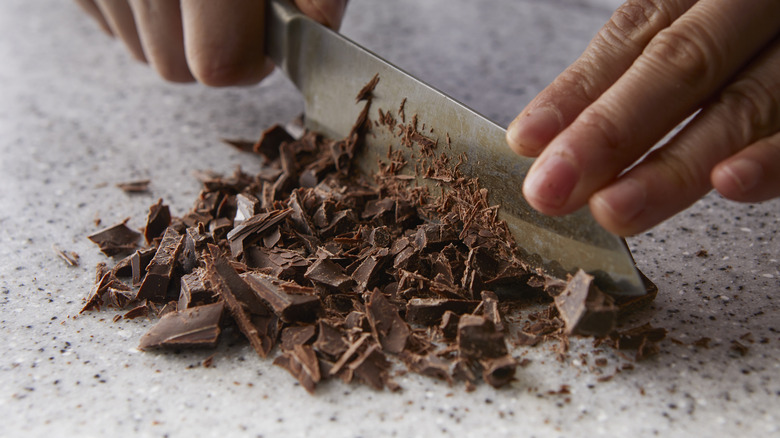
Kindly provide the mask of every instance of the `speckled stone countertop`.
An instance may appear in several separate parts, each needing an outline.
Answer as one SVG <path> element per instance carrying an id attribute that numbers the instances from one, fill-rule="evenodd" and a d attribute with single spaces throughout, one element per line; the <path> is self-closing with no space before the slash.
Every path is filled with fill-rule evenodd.
<path id="1" fill-rule="evenodd" d="M 212 352 L 141 353 L 134 347 L 152 322 L 146 319 L 112 322 L 113 311 L 77 315 L 93 281 L 94 265 L 105 259 L 87 239 L 99 217 L 105 226 L 130 216 L 130 226 L 140 227 L 149 205 L 161 196 L 177 215 L 188 210 L 200 187 L 190 171 L 207 168 L 226 173 L 240 165 L 251 172 L 258 164 L 219 142 L 222 137 L 255 138 L 269 124 L 291 120 L 303 107 L 293 87 L 277 74 L 259 86 L 224 90 L 162 83 L 145 67 L 132 62 L 118 43 L 105 37 L 70 2 L 7 0 L 0 2 L 0 310 L 0 436 L 423 436 L 764 436 L 780 434 L 780 218 L 780 201 L 751 206 L 734 204 L 712 194 L 682 214 L 629 242 L 639 265 L 661 288 L 654 305 L 633 317 L 628 326 L 649 322 L 670 332 L 657 355 L 617 374 L 614 370 L 631 361 L 605 348 L 606 367 L 594 367 L 590 339 L 574 339 L 568 359 L 559 363 L 549 345 L 514 352 L 532 360 L 510 387 L 498 391 L 484 384 L 472 392 L 413 374 L 397 378 L 404 390 L 395 394 L 331 381 L 311 397 L 283 370 L 260 358 L 244 343 L 220 346 L 211 369 L 199 365 Z M 504 125 L 548 82 L 579 54 L 616 5 L 615 0 L 371 1 L 353 1 L 343 29 L 348 36 Z M 115 187 L 116 182 L 151 178 L 151 193 L 129 196 Z M 53 252 L 52 245 L 80 254 L 80 267 L 69 267 Z M 569 394 L 556 394 L 563 384 L 569 386 Z M 708 348 L 694 341 L 710 337 Z"/>

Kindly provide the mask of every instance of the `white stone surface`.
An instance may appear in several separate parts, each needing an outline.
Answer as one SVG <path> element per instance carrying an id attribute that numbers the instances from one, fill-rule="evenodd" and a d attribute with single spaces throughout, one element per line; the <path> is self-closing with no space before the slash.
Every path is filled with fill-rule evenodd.
<path id="1" fill-rule="evenodd" d="M 302 110 L 295 90 L 279 76 L 251 88 L 212 89 L 163 83 L 145 67 L 132 62 L 118 43 L 107 38 L 68 1 L 0 1 L 0 357 L 0 436 L 267 436 L 539 436 L 776 436 L 780 431 L 780 243 L 778 233 L 780 202 L 739 206 L 711 194 L 683 214 L 629 241 L 640 267 L 661 287 L 656 303 L 626 324 L 648 323 L 670 330 L 659 355 L 600 383 L 596 380 L 627 361 L 608 349 L 602 354 L 609 362 L 602 375 L 593 370 L 590 340 L 573 340 L 573 353 L 561 364 L 547 346 L 514 352 L 532 360 L 511 387 L 499 391 L 482 384 L 472 393 L 420 376 L 400 376 L 401 393 L 380 392 L 336 382 L 323 385 L 315 396 L 307 395 L 285 371 L 262 360 L 241 340 L 221 343 L 212 369 L 198 366 L 212 352 L 140 353 L 134 346 L 152 322 L 144 319 L 111 323 L 112 311 L 76 315 L 93 281 L 94 265 L 105 259 L 87 239 L 99 217 L 105 226 L 129 216 L 131 225 L 140 227 L 149 205 L 161 196 L 177 215 L 188 210 L 199 189 L 190 169 L 206 167 L 228 173 L 238 164 L 251 171 L 258 165 L 219 143 L 221 137 L 253 138 L 273 122 L 289 120 Z M 613 0 L 364 1 L 353 1 L 343 29 L 348 36 L 504 125 L 580 52 L 618 3 Z M 140 178 L 151 178 L 151 195 L 127 196 L 113 184 Z M 68 267 L 51 249 L 52 244 L 81 255 L 80 267 Z M 745 357 L 729 350 L 733 340 L 750 347 Z M 708 350 L 690 345 L 704 336 L 712 339 Z M 569 395 L 551 395 L 563 385 L 571 387 Z M 578 357 L 579 351 L 588 353 L 586 364 Z"/>

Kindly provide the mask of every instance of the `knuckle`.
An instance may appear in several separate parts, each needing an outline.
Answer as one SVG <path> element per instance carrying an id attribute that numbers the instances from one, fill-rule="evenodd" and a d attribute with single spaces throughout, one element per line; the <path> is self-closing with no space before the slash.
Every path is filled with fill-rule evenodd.
<path id="1" fill-rule="evenodd" d="M 678 193 L 686 193 L 700 189 L 702 185 L 708 183 L 709 170 L 704 168 L 697 160 L 691 160 L 689 156 L 686 156 L 684 151 L 678 150 L 674 148 L 660 150 L 661 155 L 657 161 L 661 168 L 661 174 L 667 183 L 674 187 Z"/>
<path id="2" fill-rule="evenodd" d="M 754 76 L 745 76 L 724 90 L 721 95 L 720 100 L 721 105 L 735 118 L 741 130 L 740 146 L 751 143 L 775 131 L 780 124 L 780 100 L 777 87 L 769 84 Z"/>
<path id="3" fill-rule="evenodd" d="M 603 90 L 599 87 L 596 76 L 598 70 L 594 68 L 589 61 L 581 58 L 569 67 L 556 81 L 557 88 L 566 94 L 588 104 L 594 102 L 601 94 Z"/>
<path id="4" fill-rule="evenodd" d="M 655 68 L 669 72 L 685 86 L 691 89 L 714 84 L 716 72 L 721 70 L 724 63 L 722 52 L 707 28 L 700 23 L 691 21 L 684 26 L 673 26 L 663 30 L 648 44 L 641 59 Z"/>
<path id="5" fill-rule="evenodd" d="M 648 0 L 638 0 L 631 2 L 627 2 L 617 9 L 599 34 L 611 44 L 618 44 L 622 45 L 632 40 L 636 33 L 650 24 L 654 11 L 658 10 L 655 2 Z"/>

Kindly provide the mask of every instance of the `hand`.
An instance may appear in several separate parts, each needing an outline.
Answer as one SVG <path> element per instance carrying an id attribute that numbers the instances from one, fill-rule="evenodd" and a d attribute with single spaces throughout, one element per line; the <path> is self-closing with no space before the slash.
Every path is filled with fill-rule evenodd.
<path id="1" fill-rule="evenodd" d="M 243 85 L 257 83 L 273 71 L 273 64 L 264 56 L 265 0 L 76 0 L 88 14 L 92 16 L 106 32 L 122 39 L 132 55 L 140 61 L 149 63 L 164 79 L 175 82 L 190 82 L 196 80 L 210 86 Z M 334 29 L 338 29 L 348 0 L 294 0 L 295 5 L 304 13 L 317 21 Z"/>
<path id="2" fill-rule="evenodd" d="M 529 203 L 544 214 L 564 215 L 588 204 L 594 217 L 608 230 L 621 235 L 631 235 L 647 229 L 682 210 L 714 188 L 728 199 L 745 202 L 757 202 L 780 196 L 780 2 L 773 0 L 630 0 L 619 8 L 590 44 L 581 57 L 540 93 L 508 127 L 507 142 L 519 154 L 538 157 L 524 182 L 523 191 Z M 667 132 L 699 110 L 693 119 L 664 146 L 644 156 Z"/>

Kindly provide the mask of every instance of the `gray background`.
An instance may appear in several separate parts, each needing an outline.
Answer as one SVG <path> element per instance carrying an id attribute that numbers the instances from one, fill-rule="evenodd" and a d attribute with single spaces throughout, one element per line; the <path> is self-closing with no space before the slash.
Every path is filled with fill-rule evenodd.
<path id="1" fill-rule="evenodd" d="M 130 216 L 130 226 L 141 227 L 148 206 L 161 196 L 177 215 L 188 211 L 199 189 L 191 170 L 207 168 L 229 173 L 239 164 L 251 172 L 258 164 L 218 142 L 221 137 L 254 138 L 271 123 L 289 121 L 303 108 L 295 90 L 278 74 L 256 87 L 223 89 L 165 84 L 144 66 L 133 63 L 118 42 L 106 38 L 70 1 L 0 1 L 0 363 L 0 436 L 95 436 L 135 434 L 139 436 L 429 436 L 440 434 L 463 436 L 569 436 L 736 435 L 777 434 L 780 430 L 780 365 L 778 201 L 755 205 L 737 205 L 712 194 L 682 214 L 629 242 L 639 265 L 661 288 L 653 307 L 633 317 L 629 325 L 647 322 L 670 330 L 659 355 L 603 382 L 597 381 L 628 361 L 606 349 L 607 368 L 593 367 L 592 341 L 574 339 L 568 360 L 557 363 L 550 344 L 514 353 L 532 360 L 511 387 L 499 391 L 482 384 L 473 393 L 416 375 L 398 377 L 401 393 L 380 392 L 336 381 L 322 386 L 312 398 L 285 371 L 262 360 L 243 342 L 222 343 L 211 369 L 198 366 L 211 352 L 142 353 L 134 349 L 151 320 L 111 322 L 112 310 L 76 316 L 92 284 L 95 263 L 106 260 L 85 237 L 96 230 L 95 217 L 108 225 Z M 343 29 L 346 35 L 505 126 L 520 109 L 578 55 L 617 5 L 615 0 L 370 1 L 352 1 Z M 115 187 L 116 182 L 151 178 L 151 194 L 128 196 Z M 52 244 L 81 255 L 81 266 L 71 268 L 55 255 Z M 750 348 L 744 357 L 729 346 L 737 340 Z M 691 345 L 704 336 L 712 338 L 709 349 Z M 571 394 L 550 394 L 566 384 Z"/>

